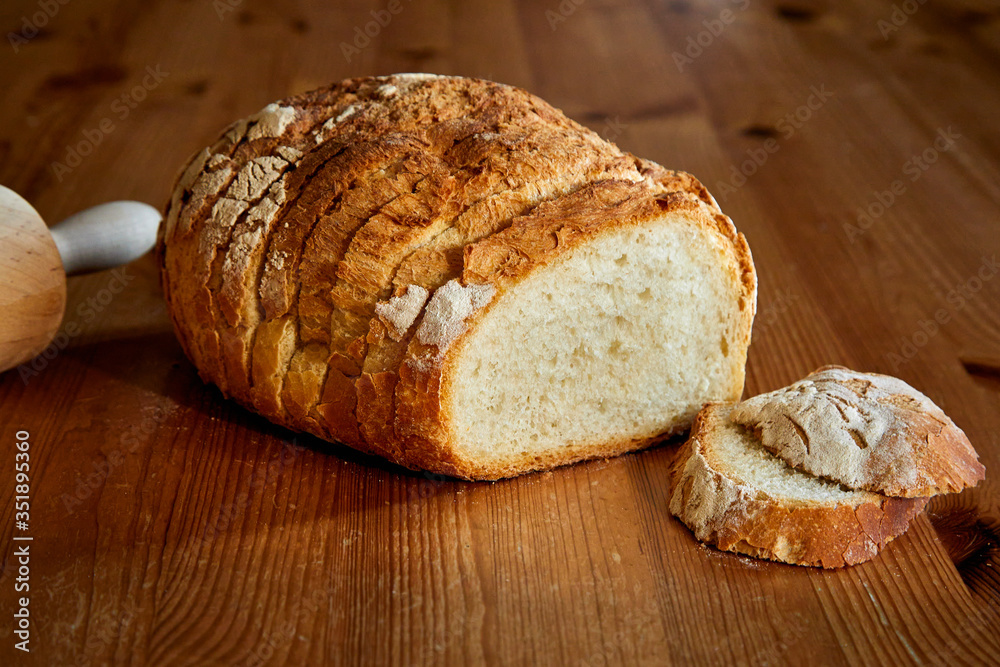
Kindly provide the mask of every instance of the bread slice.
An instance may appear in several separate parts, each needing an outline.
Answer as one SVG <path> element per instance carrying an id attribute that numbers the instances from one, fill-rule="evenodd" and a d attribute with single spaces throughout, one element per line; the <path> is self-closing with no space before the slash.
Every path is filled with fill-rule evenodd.
<path id="1" fill-rule="evenodd" d="M 274 422 L 385 457 L 404 466 L 473 479 L 492 479 L 637 449 L 688 426 L 703 403 L 739 397 L 756 301 L 756 280 L 748 244 L 695 177 L 630 156 L 524 90 L 480 80 L 428 75 L 396 75 L 350 80 L 274 104 L 229 128 L 216 143 L 194 157 L 177 182 L 157 243 L 164 292 L 179 339 L 204 379 Z"/>
<path id="2" fill-rule="evenodd" d="M 743 401 L 732 410 L 732 419 L 754 431 L 765 448 L 795 467 L 853 488 L 901 497 L 922 497 L 959 491 L 984 479 L 985 469 L 964 432 L 927 397 L 903 381 L 890 376 L 858 372 L 839 366 L 825 366 L 790 386 Z"/>
<path id="3" fill-rule="evenodd" d="M 871 560 L 886 543 L 905 532 L 910 522 L 926 505 L 927 498 L 892 498 L 868 492 L 848 490 L 835 483 L 798 471 L 767 451 L 752 432 L 730 420 L 733 403 L 717 403 L 706 406 L 699 414 L 687 443 L 681 448 L 671 470 L 670 511 L 689 527 L 698 539 L 728 551 L 794 564 L 835 568 Z"/>

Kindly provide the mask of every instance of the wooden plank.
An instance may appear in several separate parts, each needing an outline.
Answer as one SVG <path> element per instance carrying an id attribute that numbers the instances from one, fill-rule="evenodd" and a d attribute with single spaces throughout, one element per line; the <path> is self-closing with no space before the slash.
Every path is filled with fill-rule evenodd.
<path id="1" fill-rule="evenodd" d="M 748 394 L 780 386 L 827 362 L 897 374 L 932 396 L 967 431 L 990 471 L 986 483 L 957 497 L 941 498 L 876 560 L 847 570 L 822 572 L 751 560 L 703 547 L 667 511 L 666 475 L 675 446 L 488 485 L 435 479 L 274 427 L 204 386 L 174 340 L 150 257 L 129 265 L 119 294 L 107 272 L 70 280 L 68 319 L 82 330 L 32 373 L 0 376 L 0 436 L 10 442 L 18 428 L 32 432 L 32 650 L 43 663 L 140 664 L 992 664 L 1000 661 L 1000 491 L 992 473 L 1000 464 L 999 383 L 969 359 L 996 359 L 1000 343 L 1000 279 L 974 279 L 1000 247 L 996 215 L 1000 191 L 999 21 L 990 2 L 926 2 L 885 40 L 877 22 L 893 15 L 893 3 L 584 0 L 580 2 L 408 2 L 350 59 L 343 50 L 386 3 L 300 2 L 292 9 L 247 0 L 219 13 L 211 2 L 149 4 L 123 1 L 62 4 L 39 36 L 0 58 L 0 181 L 29 198 L 49 222 L 109 198 L 164 202 L 181 163 L 229 122 L 272 101 L 349 75 L 426 70 L 496 78 L 527 87 L 626 149 L 703 178 L 751 242 L 760 278 L 759 312 L 748 369 Z M 14 607 L 13 507 L 0 507 L 3 608 Z M 75 167 L 56 168 L 105 118 L 115 126 Z M 0 6 L 0 24 L 16 31 L 39 5 L 22 0 Z M 923 170 L 914 163 L 949 126 L 960 135 Z M 676 56 L 708 29 L 700 54 L 678 67 Z M 0 651 L 3 664 L 28 664 L 6 639 Z M 169 74 L 143 92 L 134 93 L 156 66 Z M 13 470 L 13 447 L 0 447 L 0 468 Z M 877 205 L 897 180 L 903 188 L 880 213 Z M 859 210 L 879 214 L 855 234 Z M 3 498 L 13 498 L 13 477 L 2 474 Z"/>

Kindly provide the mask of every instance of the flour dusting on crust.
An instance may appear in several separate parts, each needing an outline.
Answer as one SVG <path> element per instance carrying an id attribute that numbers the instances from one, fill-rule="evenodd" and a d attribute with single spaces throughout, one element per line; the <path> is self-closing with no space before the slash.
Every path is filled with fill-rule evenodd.
<path id="1" fill-rule="evenodd" d="M 419 342 L 426 345 L 434 345 L 442 352 L 459 336 L 467 329 L 466 320 L 477 311 L 489 303 L 497 289 L 491 284 L 477 284 L 462 286 L 457 279 L 453 279 L 436 290 L 427 306 L 424 318 L 416 333 Z"/>
<path id="2" fill-rule="evenodd" d="M 377 304 L 375 308 L 376 314 L 386 326 L 391 339 L 399 342 L 416 319 L 427 300 L 430 292 L 425 288 L 417 285 L 409 285 L 405 293 L 391 298 L 386 302 Z"/>
<path id="3" fill-rule="evenodd" d="M 279 106 L 276 102 L 268 105 L 256 114 L 247 119 L 252 125 L 246 135 L 248 140 L 263 138 L 273 138 L 281 136 L 289 124 L 296 119 L 296 110 L 289 106 Z"/>

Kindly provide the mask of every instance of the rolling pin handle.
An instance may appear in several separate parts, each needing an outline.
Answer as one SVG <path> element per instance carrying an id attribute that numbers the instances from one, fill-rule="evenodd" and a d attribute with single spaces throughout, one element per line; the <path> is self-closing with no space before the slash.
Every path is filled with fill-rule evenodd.
<path id="1" fill-rule="evenodd" d="M 98 205 L 75 214 L 51 228 L 51 233 L 60 254 L 65 272 L 70 275 L 112 268 L 128 263 L 149 251 L 155 243 L 161 216 L 159 211 L 148 204 L 132 201 L 117 201 Z"/>

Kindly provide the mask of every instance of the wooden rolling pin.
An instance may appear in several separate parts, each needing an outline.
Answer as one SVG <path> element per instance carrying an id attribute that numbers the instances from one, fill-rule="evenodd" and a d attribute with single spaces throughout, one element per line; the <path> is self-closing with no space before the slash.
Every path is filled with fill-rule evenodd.
<path id="1" fill-rule="evenodd" d="M 50 229 L 30 204 L 10 189 L 0 186 L 0 373 L 33 358 L 47 347 L 56 334 L 63 319 L 66 303 L 66 276 L 115 267 L 127 263 L 149 251 L 154 244 L 161 215 L 154 207 L 139 202 L 127 201 L 110 202 L 77 213 Z"/>

